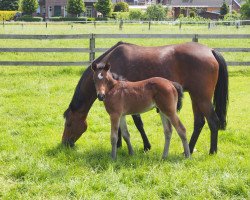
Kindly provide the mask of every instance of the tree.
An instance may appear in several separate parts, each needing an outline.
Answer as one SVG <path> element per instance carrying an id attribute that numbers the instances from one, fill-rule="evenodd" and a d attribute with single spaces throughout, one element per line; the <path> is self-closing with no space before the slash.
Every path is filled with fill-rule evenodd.
<path id="1" fill-rule="evenodd" d="M 250 17 L 250 0 L 248 0 L 244 3 L 246 4 L 243 4 L 240 10 L 241 13 L 243 18 L 249 19 Z"/>
<path id="2" fill-rule="evenodd" d="M 220 9 L 220 15 L 224 17 L 228 12 L 229 14 L 229 8 L 225 1 L 224 1 Z"/>
<path id="3" fill-rule="evenodd" d="M 71 14 L 76 16 L 79 15 L 85 11 L 85 6 L 83 0 L 68 0 L 67 7 L 67 12 Z"/>
<path id="4" fill-rule="evenodd" d="M 115 4 L 114 7 L 114 12 L 128 12 L 129 11 L 129 7 L 128 3 L 124 2 L 119 2 Z"/>
<path id="5" fill-rule="evenodd" d="M 129 19 L 132 20 L 140 20 L 142 18 L 143 14 L 141 9 L 131 9 L 129 12 Z"/>
<path id="6" fill-rule="evenodd" d="M 112 9 L 112 5 L 111 0 L 98 0 L 97 3 L 94 4 L 95 8 L 98 12 L 102 13 L 103 16 L 106 17 L 109 15 Z"/>
<path id="7" fill-rule="evenodd" d="M 164 8 L 162 5 L 158 4 L 159 5 L 154 5 L 147 7 L 146 14 L 148 19 L 155 20 L 162 20 L 166 18 L 167 10 L 165 9 Z"/>
<path id="8" fill-rule="evenodd" d="M 0 0 L 0 10 L 13 11 L 14 11 L 18 10 L 19 6 L 19 0 Z"/>
<path id="9" fill-rule="evenodd" d="M 37 0 L 22 0 L 21 4 L 21 8 L 24 13 L 30 15 L 32 15 L 35 11 L 36 13 L 37 7 L 38 9 L 38 4 Z"/>

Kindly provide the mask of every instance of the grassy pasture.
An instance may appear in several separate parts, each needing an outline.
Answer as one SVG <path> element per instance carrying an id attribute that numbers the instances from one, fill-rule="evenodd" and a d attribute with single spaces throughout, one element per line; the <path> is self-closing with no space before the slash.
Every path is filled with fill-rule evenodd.
<path id="1" fill-rule="evenodd" d="M 24 25 L 23 27 L 20 25 L 10 25 L 0 26 L 0 34 L 70 34 L 111 33 L 115 34 L 124 33 L 151 34 L 159 33 L 164 34 L 233 34 L 248 34 L 250 31 L 250 26 L 243 26 L 237 29 L 233 26 L 217 26 L 208 30 L 207 25 L 183 25 L 180 31 L 178 25 L 159 25 L 155 24 L 151 26 L 151 30 L 148 30 L 148 24 L 131 25 L 125 24 L 123 30 L 119 30 L 119 24 L 97 24 L 96 28 L 91 24 L 75 24 L 71 30 L 71 25 L 48 25 L 47 30 L 45 25 Z M 5 53 L 1 52 L 0 61 L 6 61 L 10 60 L 15 61 L 44 61 L 44 57 L 48 61 L 88 61 L 89 57 L 88 53 L 11 53 Z M 89 40 L 87 39 L 79 40 L 0 40 L 1 47 L 4 48 L 30 48 L 34 47 L 45 48 L 49 47 L 60 48 L 60 47 L 65 48 L 89 48 Z M 120 41 L 128 42 L 146 46 L 166 45 L 186 42 L 190 42 L 191 39 L 134 39 L 100 39 L 96 39 L 96 48 L 108 48 Z M 200 39 L 199 42 L 209 46 L 210 47 L 250 47 L 250 39 Z M 227 61 L 249 61 L 250 59 L 249 53 L 223 53 Z M 101 53 L 96 53 L 97 57 Z"/>
<path id="2" fill-rule="evenodd" d="M 141 138 L 132 121 L 130 116 L 127 117 L 129 130 L 131 134 L 131 141 L 135 151 L 135 156 L 129 156 L 125 144 L 119 149 L 117 162 L 113 162 L 110 157 L 110 151 L 111 147 L 109 139 L 110 123 L 102 103 L 96 101 L 90 111 L 88 119 L 89 128 L 77 143 L 75 149 L 61 148 L 60 143 L 64 121 L 62 115 L 69 103 L 76 85 L 85 67 L 4 67 L 0 66 L 0 73 L 0 199 L 169 199 L 249 199 L 250 193 L 250 164 L 249 147 L 250 141 L 249 130 L 250 112 L 249 108 L 250 90 L 250 69 L 246 67 L 229 67 L 230 95 L 227 130 L 219 132 L 218 155 L 208 156 L 210 136 L 207 124 L 204 128 L 196 145 L 197 150 L 190 159 L 183 159 L 181 142 L 175 131 L 171 142 L 169 159 L 163 161 L 160 159 L 163 149 L 164 137 L 159 115 L 153 110 L 142 115 L 146 132 L 153 148 L 148 152 L 144 154 Z M 85 40 L 58 41 L 60 40 L 25 41 L 1 40 L 0 47 L 21 47 L 25 46 L 52 47 L 81 47 Z M 45 58 L 52 61 L 57 61 L 65 59 L 75 61 L 82 60 L 82 55 L 42 53 L 31 54 L 13 53 L 1 53 L 0 60 L 37 60 Z M 193 127 L 193 119 L 189 95 L 186 93 L 184 98 L 183 107 L 179 115 L 187 130 L 188 139 L 190 138 Z M 229 43 L 221 40 L 201 40 L 200 42 L 210 46 L 225 47 L 233 46 L 248 47 L 250 40 L 236 40 Z M 4 30 L 0 28 L 0 33 L 13 34 L 21 33 L 30 34 L 46 34 L 38 26 L 27 29 L 15 26 L 11 28 L 6 26 Z M 129 42 L 145 45 L 158 45 L 182 42 L 184 40 L 129 40 Z M 46 31 L 51 34 L 83 33 L 75 27 L 71 30 L 69 26 L 67 30 L 57 27 Z M 242 60 L 249 61 L 249 53 L 230 54 L 224 54 L 227 60 Z M 98 47 L 111 47 L 117 40 L 97 40 Z M 233 27 L 225 27 L 222 32 L 250 30 L 247 26 L 237 30 Z M 194 32 L 202 27 L 186 27 Z M 112 29 L 101 29 L 97 30 L 103 33 Z M 137 31 L 140 27 L 135 26 L 133 33 Z M 207 33 L 207 29 L 203 26 L 203 33 Z M 222 30 L 221 26 L 217 28 L 216 32 Z"/>

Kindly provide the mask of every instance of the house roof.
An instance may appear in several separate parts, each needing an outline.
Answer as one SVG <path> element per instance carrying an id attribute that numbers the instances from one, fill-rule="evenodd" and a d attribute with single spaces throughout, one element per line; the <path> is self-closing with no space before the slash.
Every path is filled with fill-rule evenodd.
<path id="1" fill-rule="evenodd" d="M 223 0 L 191 0 L 169 0 L 166 5 L 168 5 L 174 7 L 221 7 L 223 3 L 225 1 Z M 237 0 L 225 0 L 226 3 L 228 4 L 226 5 L 232 5 L 233 1 L 234 2 L 240 6 L 240 5 Z"/>

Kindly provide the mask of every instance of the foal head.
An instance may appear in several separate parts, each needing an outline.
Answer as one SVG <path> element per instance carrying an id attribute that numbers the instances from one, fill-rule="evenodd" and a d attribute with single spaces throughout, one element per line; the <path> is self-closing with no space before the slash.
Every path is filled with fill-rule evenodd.
<path id="1" fill-rule="evenodd" d="M 109 87 L 109 82 L 112 78 L 113 80 L 111 73 L 109 72 L 110 68 L 110 64 L 108 63 L 106 63 L 104 67 L 97 67 L 97 66 L 94 62 L 91 67 L 94 73 L 93 78 L 95 85 L 96 90 L 98 99 L 101 101 L 103 101 L 105 99 L 105 95 L 108 91 Z"/>

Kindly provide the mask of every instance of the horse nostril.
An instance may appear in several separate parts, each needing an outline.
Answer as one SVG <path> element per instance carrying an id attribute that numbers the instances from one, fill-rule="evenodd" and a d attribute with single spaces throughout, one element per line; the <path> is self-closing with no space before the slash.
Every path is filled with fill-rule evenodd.
<path id="1" fill-rule="evenodd" d="M 99 100 L 99 101 L 103 101 L 105 97 L 105 94 L 98 94 L 97 96 Z"/>

